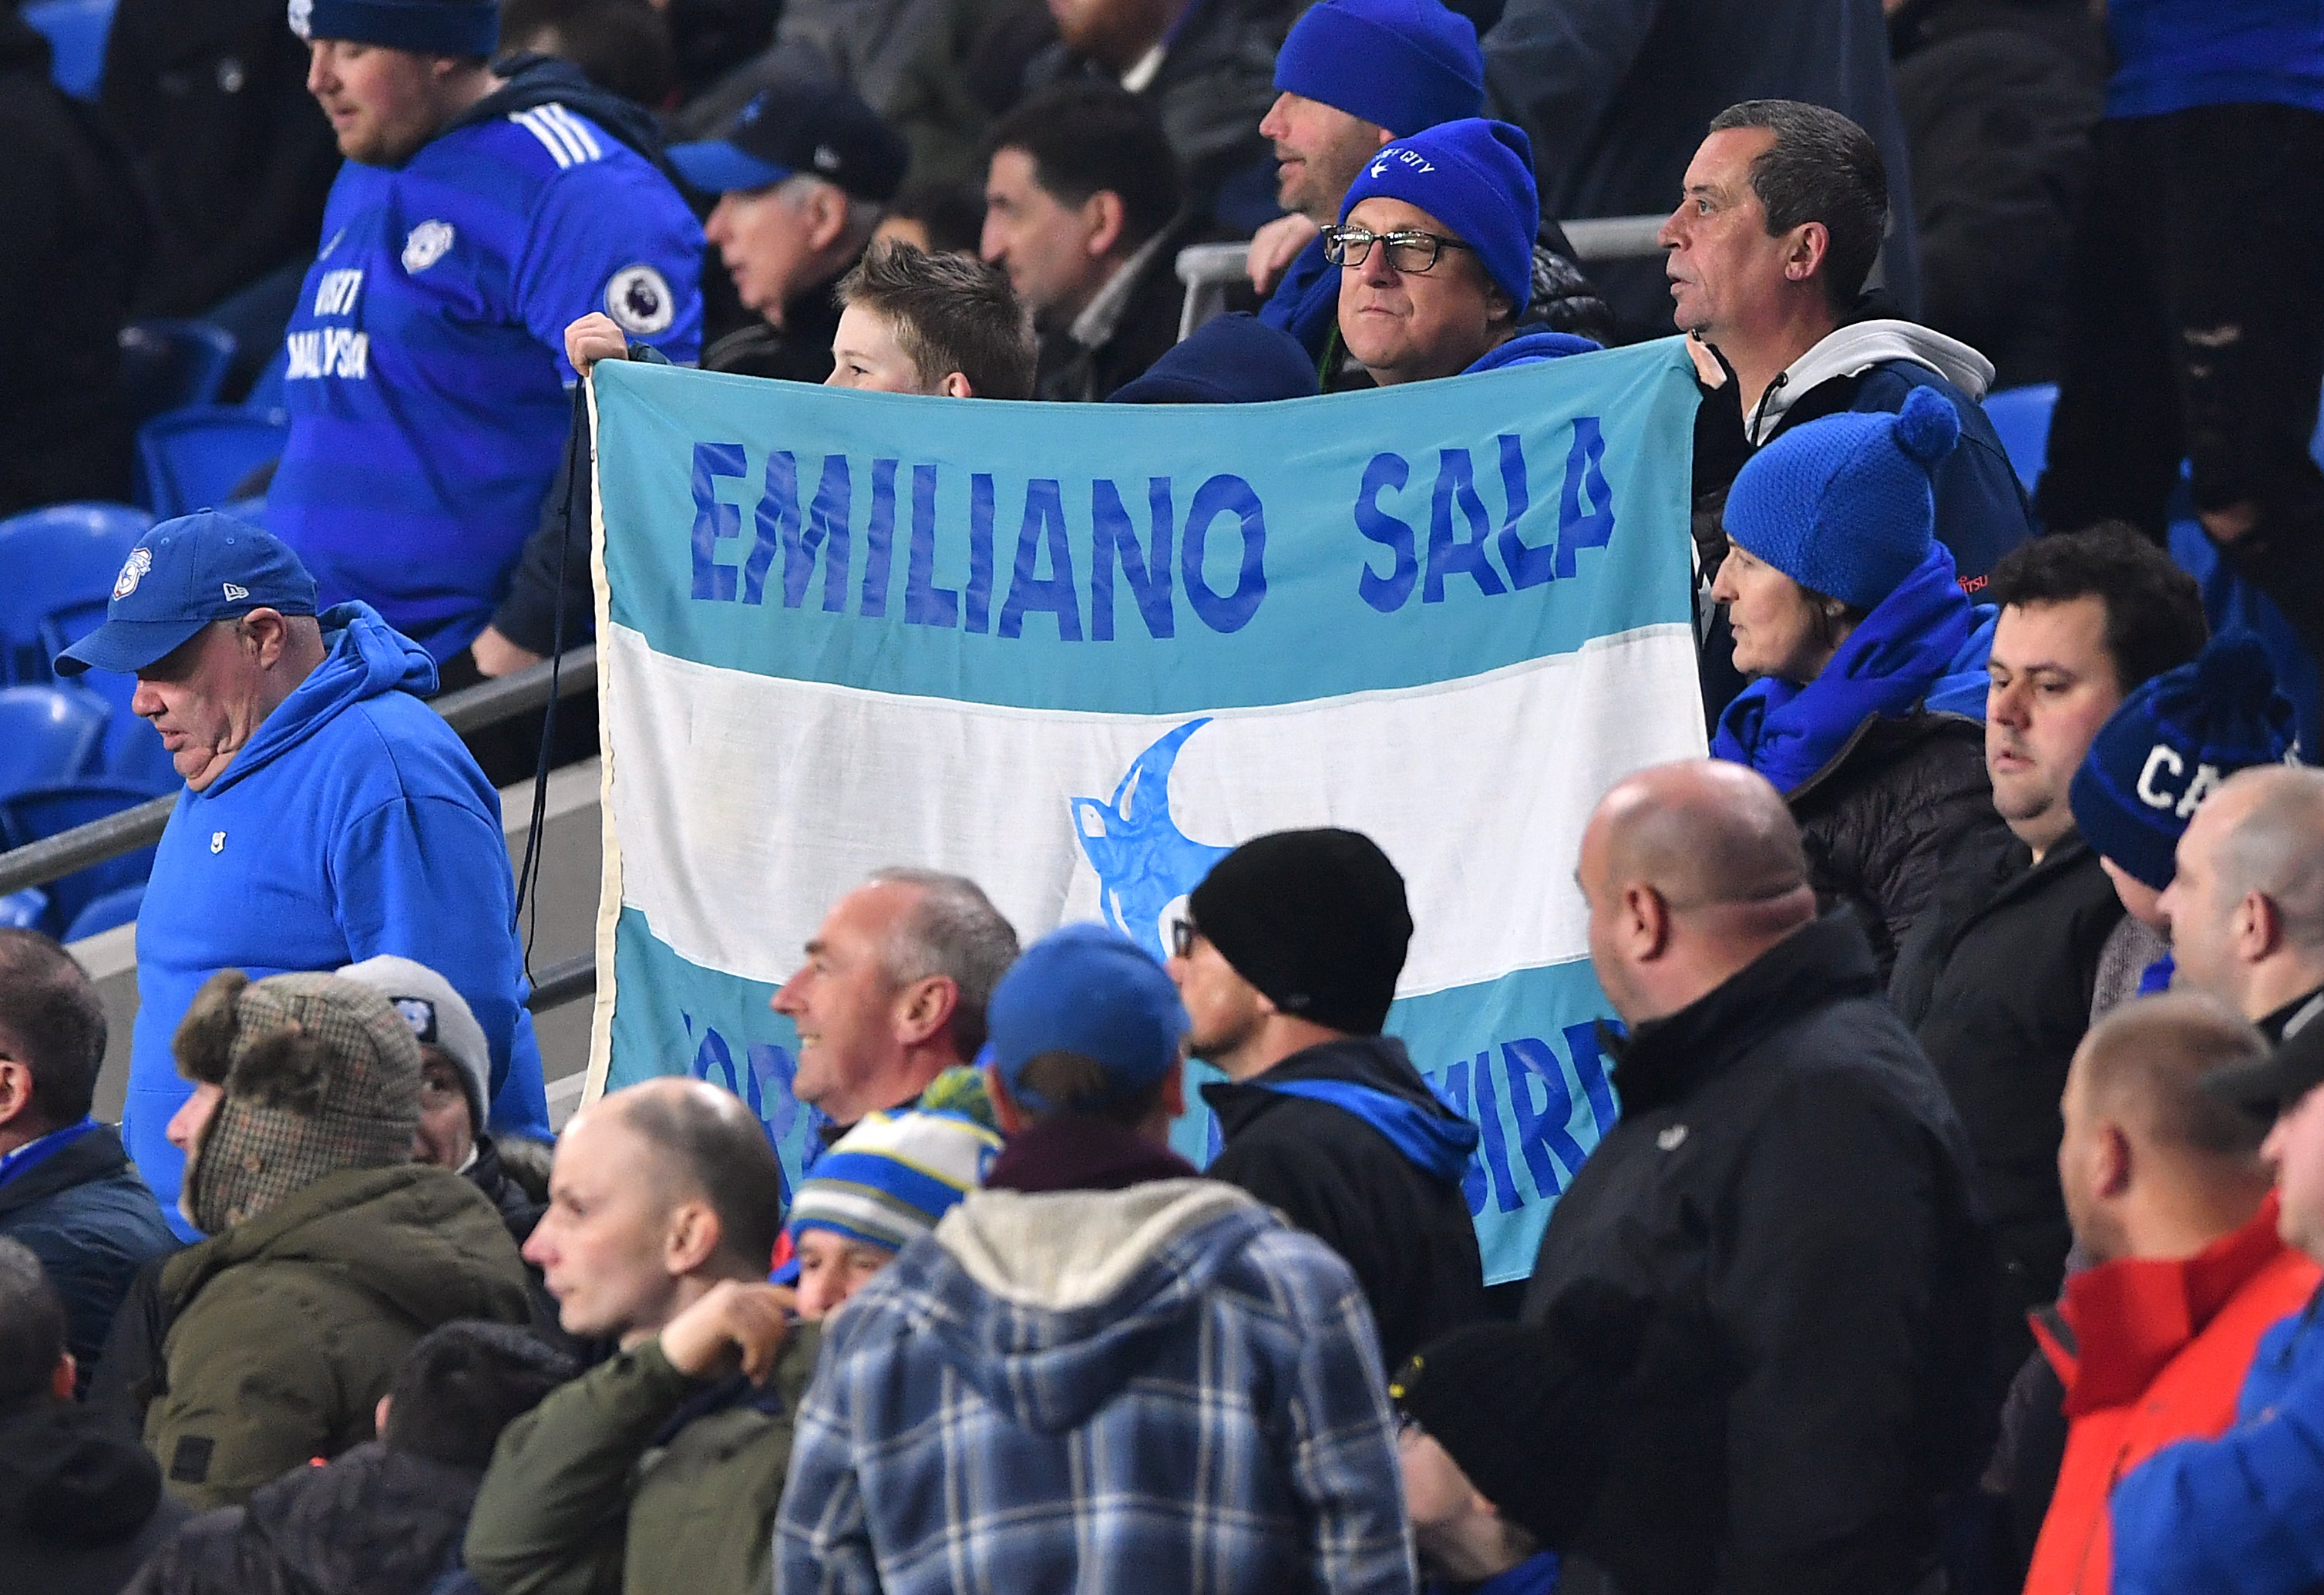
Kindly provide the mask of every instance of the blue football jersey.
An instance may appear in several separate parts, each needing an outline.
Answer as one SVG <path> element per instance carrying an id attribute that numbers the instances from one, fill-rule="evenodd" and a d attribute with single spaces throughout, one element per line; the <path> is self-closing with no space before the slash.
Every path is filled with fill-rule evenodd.
<path id="1" fill-rule="evenodd" d="M 267 499 L 269 527 L 299 552 L 317 579 L 323 605 L 361 598 L 441 661 L 464 648 L 487 622 L 537 517 L 567 438 L 574 373 L 563 350 L 564 327 L 590 311 L 606 311 L 629 335 L 683 364 L 699 357 L 702 232 L 678 193 L 652 164 L 595 122 L 558 102 L 455 124 L 396 170 L 345 163 L 328 198 L 318 256 L 288 331 L 290 441 Z"/>

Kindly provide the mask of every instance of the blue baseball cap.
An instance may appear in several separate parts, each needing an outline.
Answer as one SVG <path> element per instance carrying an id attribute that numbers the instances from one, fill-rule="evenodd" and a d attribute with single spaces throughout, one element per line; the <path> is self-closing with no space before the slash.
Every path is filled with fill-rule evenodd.
<path id="1" fill-rule="evenodd" d="M 317 613 L 316 582 L 289 547 L 263 529 L 208 509 L 153 526 L 134 546 L 114 585 L 105 622 L 57 656 L 52 668 L 60 678 L 77 676 L 90 668 L 133 674 L 161 659 L 211 622 L 268 607 L 290 616 Z"/>
<path id="2" fill-rule="evenodd" d="M 801 78 L 761 92 L 742 107 L 721 139 L 671 145 L 666 152 L 671 163 L 692 188 L 714 194 L 765 188 L 801 172 L 833 183 L 854 198 L 882 204 L 895 196 L 909 161 L 909 147 L 855 93 L 835 82 Z"/>
<path id="3" fill-rule="evenodd" d="M 1053 1052 L 1069 1052 L 1101 1065 L 1110 1080 L 1105 1102 L 1124 1101 L 1150 1086 L 1180 1064 L 1180 1046 L 1191 1023 L 1172 981 L 1152 956 L 1120 934 L 1103 926 L 1082 923 L 1056 930 L 1027 948 L 997 985 L 987 1009 L 990 1060 L 1011 1097 L 1035 1111 L 1050 1111 L 1056 1105 L 1021 1083 L 1022 1070 L 1034 1058 Z"/>

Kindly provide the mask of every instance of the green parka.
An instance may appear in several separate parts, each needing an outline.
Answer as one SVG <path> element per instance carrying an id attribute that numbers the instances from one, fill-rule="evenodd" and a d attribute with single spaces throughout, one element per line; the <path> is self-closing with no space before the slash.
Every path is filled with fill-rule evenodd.
<path id="1" fill-rule="evenodd" d="M 814 1325 L 798 1324 L 785 1342 L 763 1392 L 750 1390 L 740 1379 L 697 1381 L 672 1368 L 655 1340 L 618 1354 L 552 1394 L 503 1431 L 470 1518 L 465 1554 L 468 1571 L 493 1595 L 766 1595 L 770 1589 L 773 1525 L 786 1480 L 796 1408 L 814 1369 L 820 1335 Z"/>
<path id="2" fill-rule="evenodd" d="M 316 1457 L 332 1457 L 374 1436 L 374 1409 L 403 1357 L 427 1332 L 452 1320 L 482 1319 L 521 1325 L 530 1318 L 524 1267 L 498 1212 L 467 1179 L 438 1167 L 411 1165 L 329 1175 L 242 1223 L 171 1258 L 160 1277 L 161 1306 L 167 1326 L 158 1378 L 145 1409 L 144 1437 L 172 1494 L 198 1508 L 241 1503 L 260 1485 Z"/>

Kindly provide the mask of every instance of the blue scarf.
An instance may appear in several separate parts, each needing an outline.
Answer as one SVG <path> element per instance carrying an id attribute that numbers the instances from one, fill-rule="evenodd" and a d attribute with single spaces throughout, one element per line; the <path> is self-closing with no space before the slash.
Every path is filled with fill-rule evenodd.
<path id="1" fill-rule="evenodd" d="M 1925 697 L 1925 706 L 1932 710 L 1957 714 L 1980 721 L 1984 719 L 1989 687 L 1987 668 L 1997 614 L 1997 605 L 1978 604 L 1971 608 L 1971 628 L 1967 641 Z"/>
<path id="2" fill-rule="evenodd" d="M 1335 327 L 1341 271 L 1325 261 L 1321 235 L 1310 242 L 1286 269 L 1275 291 L 1257 313 L 1261 322 L 1290 335 L 1320 362 Z"/>
<path id="3" fill-rule="evenodd" d="M 1971 631 L 1971 605 L 1958 586 L 1952 556 L 1938 543 L 1922 563 L 1855 628 L 1821 674 L 1804 686 L 1769 677 L 1754 682 L 1729 705 L 1711 745 L 1712 756 L 1750 766 L 1787 795 L 1823 768 L 1868 717 L 1901 715 L 1918 705 L 1952 668 Z"/>

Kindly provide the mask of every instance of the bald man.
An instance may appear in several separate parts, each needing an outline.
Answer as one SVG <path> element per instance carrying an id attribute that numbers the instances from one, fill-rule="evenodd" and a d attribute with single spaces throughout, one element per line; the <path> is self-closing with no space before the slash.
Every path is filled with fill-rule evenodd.
<path id="1" fill-rule="evenodd" d="M 2324 1015 L 2324 769 L 2270 766 L 2247 769 L 2229 777 L 2197 811 L 2177 846 L 2174 878 L 2157 906 L 2168 923 L 2179 982 L 2209 991 L 2253 1021 L 2271 1041 L 2281 1042 Z"/>
<path id="2" fill-rule="evenodd" d="M 1936 1567 L 1935 1502 L 1975 1471 L 1992 1401 L 1985 1388 L 1987 1264 L 1969 1200 L 1967 1141 L 1927 1059 L 1884 1001 L 1866 933 L 1847 910 L 1819 919 L 1797 829 L 1776 789 L 1745 766 L 1702 761 L 1646 770 L 1609 791 L 1585 830 L 1577 879 L 1589 905 L 1591 963 L 1629 1035 L 1611 1044 L 1624 1113 L 1554 1210 L 1527 1294 L 1526 1318 L 1556 1327 L 1584 1301 L 1635 1301 L 1663 1324 L 1695 1323 L 1697 1366 L 1723 1369 L 1722 1397 L 1704 1414 L 1726 1455 L 1725 1489 L 1692 1498 L 1666 1537 L 1692 1550 L 1702 1588 L 1863 1594 L 1912 1590 Z M 1636 1500 L 1601 1499 L 1596 1515 L 1612 1522 L 1670 1512 L 1656 1480 L 1640 1479 Z"/>
<path id="3" fill-rule="evenodd" d="M 815 1362 L 816 1334 L 788 1326 L 790 1293 L 764 1283 L 782 1216 L 781 1173 L 761 1125 L 734 1095 L 694 1079 L 665 1078 L 616 1091 L 577 1113 L 560 1139 L 551 1172 L 549 1207 L 523 1249 L 559 1303 L 563 1328 L 578 1338 L 615 1340 L 619 1351 L 508 1426 L 477 1496 L 466 1544 L 466 1563 L 487 1590 L 770 1590 L 773 1520 L 785 1479 L 795 1406 Z M 650 1470 L 639 1466 L 650 1449 L 661 1453 Z"/>
<path id="4" fill-rule="evenodd" d="M 2063 1461 L 2024 1590 L 2030 1595 L 2111 1589 L 2108 1497 L 2115 1482 L 2166 1443 L 2215 1436 L 2227 1428 L 2261 1333 L 2306 1302 L 2319 1281 L 2317 1265 L 2281 1239 L 2269 1171 L 2259 1152 L 2266 1125 L 2203 1090 L 2204 1075 L 2265 1061 L 2270 1048 L 2262 1035 L 2214 997 L 2182 991 L 2129 1002 L 2092 1028 L 2074 1056 L 2061 1105 L 2065 1131 L 2058 1158 L 2062 1191 L 2077 1241 L 2092 1266 L 2069 1278 L 2061 1302 L 2034 1316 L 2042 1352 L 2062 1382 L 2070 1424 Z"/>

